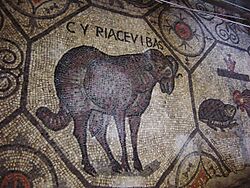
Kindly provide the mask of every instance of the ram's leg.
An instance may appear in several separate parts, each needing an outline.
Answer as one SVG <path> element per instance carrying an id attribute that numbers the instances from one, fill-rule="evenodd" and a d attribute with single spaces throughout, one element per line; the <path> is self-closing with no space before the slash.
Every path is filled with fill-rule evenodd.
<path id="1" fill-rule="evenodd" d="M 129 118 L 129 122 L 131 134 L 131 139 L 133 150 L 133 154 L 134 168 L 139 171 L 142 171 L 143 170 L 142 165 L 139 158 L 137 150 L 137 144 L 138 132 L 140 124 L 141 118 L 140 116 L 134 116 Z"/>
<path id="2" fill-rule="evenodd" d="M 104 124 L 103 117 L 103 115 L 99 115 L 97 119 L 94 120 L 96 121 L 92 121 L 93 125 L 90 125 L 96 127 L 101 127 L 100 131 L 95 135 L 95 136 L 97 140 L 100 144 L 106 153 L 110 161 L 112 169 L 114 172 L 118 172 L 122 171 L 122 167 L 121 166 L 115 159 L 109 146 L 107 142 L 106 136 L 107 130 L 107 124 Z"/>
<path id="3" fill-rule="evenodd" d="M 122 164 L 122 168 L 126 171 L 130 171 L 130 168 L 128 163 L 128 159 L 126 147 L 126 140 L 125 123 L 125 112 L 120 110 L 118 110 L 114 117 L 116 124 L 118 132 L 120 144 L 121 144 L 122 152 L 122 160 L 121 158 Z"/>
<path id="4" fill-rule="evenodd" d="M 90 163 L 88 156 L 87 149 L 87 128 L 87 124 L 90 113 L 89 112 L 85 112 L 73 117 L 74 121 L 74 131 L 73 133 L 79 143 L 82 154 L 82 163 L 84 166 L 84 170 L 89 174 L 93 176 L 96 175 L 96 172 L 94 168 Z"/>

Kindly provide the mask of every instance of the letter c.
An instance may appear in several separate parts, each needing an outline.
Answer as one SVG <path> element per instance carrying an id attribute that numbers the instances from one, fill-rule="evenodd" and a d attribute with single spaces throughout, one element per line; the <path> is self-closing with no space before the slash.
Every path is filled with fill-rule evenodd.
<path id="1" fill-rule="evenodd" d="M 75 25 L 75 22 L 68 22 L 66 26 L 66 28 L 69 32 L 74 33 L 75 33 L 75 31 L 70 29 L 70 25 Z"/>
<path id="2" fill-rule="evenodd" d="M 124 41 L 124 38 L 120 38 L 120 34 L 122 34 L 124 32 L 120 30 L 118 31 L 117 32 L 117 36 L 118 40 L 123 41 Z"/>

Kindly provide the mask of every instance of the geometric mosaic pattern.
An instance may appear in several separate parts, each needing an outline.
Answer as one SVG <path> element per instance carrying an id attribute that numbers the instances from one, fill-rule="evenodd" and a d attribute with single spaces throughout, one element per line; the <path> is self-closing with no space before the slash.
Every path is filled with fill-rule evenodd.
<path id="1" fill-rule="evenodd" d="M 231 177 L 237 181 L 249 172 L 250 147 L 249 143 L 250 135 L 250 37 L 246 29 L 238 25 L 227 22 L 214 17 L 158 3 L 152 0 L 139 1 L 129 0 L 61 0 L 18 0 L 12 1 L 0 0 L 0 120 L 0 187 L 142 187 L 185 187 L 214 186 L 213 182 L 221 178 L 221 182 L 228 182 Z M 150 50 L 155 51 L 163 57 L 172 57 L 167 61 L 170 68 L 175 61 L 180 67 L 174 76 L 175 86 L 170 95 L 162 92 L 161 80 L 156 85 L 152 86 L 148 104 L 140 115 L 140 127 L 137 134 L 137 150 L 141 161 L 142 169 L 138 166 L 134 168 L 134 154 L 133 133 L 128 126 L 132 120 L 124 119 L 125 125 L 128 165 L 130 169 L 124 168 L 122 159 L 123 152 L 116 126 L 118 121 L 113 114 L 101 113 L 102 126 L 106 126 L 105 139 L 116 160 L 124 169 L 114 172 L 108 157 L 93 132 L 87 130 L 86 145 L 81 145 L 75 133 L 76 121 L 72 121 L 65 128 L 58 130 L 51 130 L 37 114 L 39 107 L 45 107 L 55 114 L 60 112 L 61 107 L 57 87 L 54 82 L 56 68 L 61 58 L 70 50 L 83 45 L 107 55 L 107 59 L 102 60 L 102 56 L 98 55 L 96 61 L 107 62 L 115 56 L 118 62 L 123 62 L 123 56 L 128 56 L 129 63 L 142 63 L 138 56 L 143 57 Z M 198 0 L 184 0 L 174 2 L 184 6 L 203 10 L 216 11 L 217 8 Z M 85 159 L 83 154 L 83 147 L 87 147 L 89 160 L 97 174 L 90 174 L 82 163 Z M 111 91 L 116 85 L 116 81 L 111 85 L 106 84 L 108 88 L 97 89 L 99 94 Z M 97 81 L 98 88 L 109 72 Z M 121 95 L 125 96 L 127 89 L 121 86 Z M 69 60 L 80 57 L 77 51 Z M 69 72 L 66 77 L 74 78 L 74 72 Z M 154 59 L 152 53 L 146 59 Z M 145 105 L 140 100 L 137 105 Z M 79 61 L 88 61 L 85 57 Z M 76 110 L 83 106 L 74 106 Z M 239 178 L 234 174 L 240 172 Z M 71 96 L 72 101 L 77 100 Z"/>

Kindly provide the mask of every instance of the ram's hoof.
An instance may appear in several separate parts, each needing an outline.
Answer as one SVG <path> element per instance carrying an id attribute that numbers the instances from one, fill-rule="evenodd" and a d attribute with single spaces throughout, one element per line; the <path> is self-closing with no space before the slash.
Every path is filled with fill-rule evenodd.
<path id="1" fill-rule="evenodd" d="M 114 172 L 120 173 L 122 171 L 122 167 L 116 160 L 111 162 L 112 170 Z"/>
<path id="2" fill-rule="evenodd" d="M 131 170 L 129 165 L 128 162 L 123 162 L 121 166 L 122 166 L 122 167 L 126 172 L 130 172 Z"/>
<path id="3" fill-rule="evenodd" d="M 143 168 L 141 163 L 139 159 L 137 160 L 135 160 L 134 163 L 134 168 L 140 172 L 143 171 Z"/>
<path id="4" fill-rule="evenodd" d="M 83 170 L 84 168 L 84 171 L 92 176 L 96 176 L 97 174 L 97 173 L 93 166 L 89 164 L 85 164 Z"/>

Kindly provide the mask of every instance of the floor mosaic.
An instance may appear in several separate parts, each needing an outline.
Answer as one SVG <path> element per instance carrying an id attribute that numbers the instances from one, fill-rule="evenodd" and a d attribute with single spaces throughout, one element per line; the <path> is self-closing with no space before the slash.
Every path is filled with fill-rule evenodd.
<path id="1" fill-rule="evenodd" d="M 249 183 L 250 145 L 250 37 L 246 28 L 224 21 L 212 16 L 158 3 L 152 0 L 62 0 L 0 0 L 0 165 L 0 187 L 63 187 L 163 187 L 224 187 L 245 186 Z M 179 0 L 173 2 L 185 7 L 217 12 L 223 10 L 198 0 Z"/>

